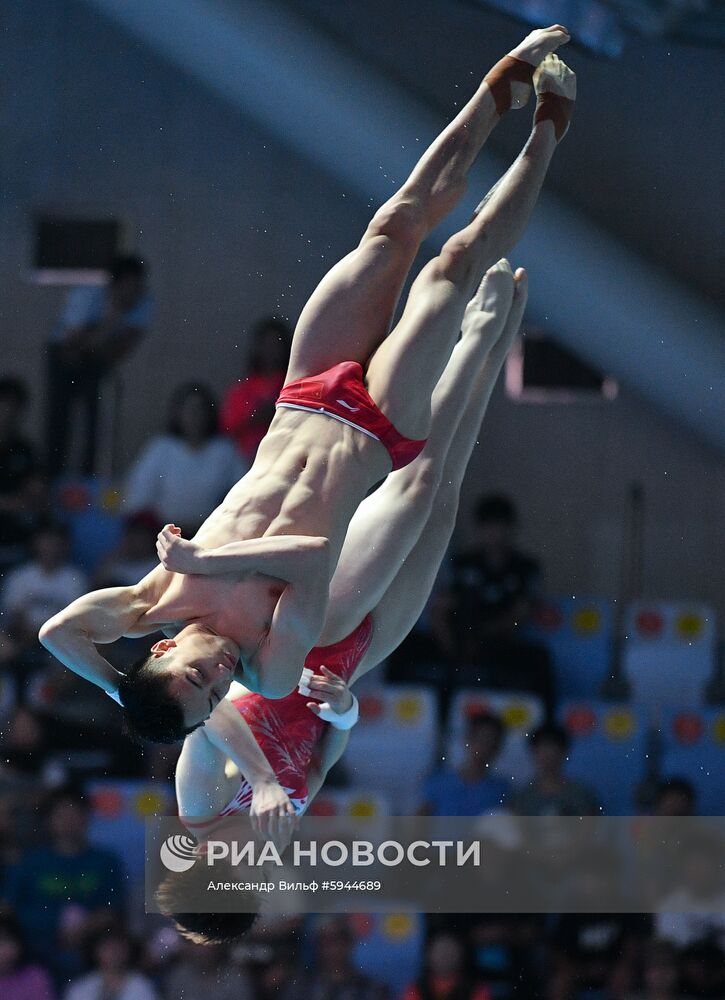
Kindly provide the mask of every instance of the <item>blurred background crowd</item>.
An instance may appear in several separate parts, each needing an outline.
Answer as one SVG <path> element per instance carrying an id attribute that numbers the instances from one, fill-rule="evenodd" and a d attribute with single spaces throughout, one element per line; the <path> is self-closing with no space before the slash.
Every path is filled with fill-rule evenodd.
<path id="1" fill-rule="evenodd" d="M 137 746 L 124 737 L 115 703 L 56 664 L 36 641 L 41 623 L 92 587 L 133 584 L 156 564 L 155 535 L 169 521 L 190 535 L 253 461 L 282 384 L 295 316 L 317 280 L 347 246 L 396 179 L 382 164 L 367 194 L 353 177 L 336 132 L 333 149 L 299 109 L 280 125 L 284 104 L 224 87 L 206 30 L 223 14 L 227 44 L 237 41 L 242 66 L 275 17 L 276 45 L 297 44 L 312 60 L 288 86 L 290 107 L 316 80 L 315 52 L 354 101 L 353 58 L 387 89 L 425 105 L 443 120 L 486 68 L 523 33 L 505 3 L 378 2 L 247 5 L 243 34 L 229 5 L 207 0 L 204 23 L 156 24 L 141 0 L 121 5 L 139 14 L 134 27 L 111 20 L 101 0 L 44 0 L 10 11 L 0 50 L 1 117 L 19 152 L 8 168 L 0 272 L 5 301 L 0 332 L 0 1000 L 479 1000 L 725 1000 L 725 891 L 707 871 L 694 873 L 691 897 L 664 914 L 265 917 L 234 947 L 199 947 L 183 940 L 165 920 L 143 914 L 143 819 L 173 810 L 174 747 Z M 725 690 L 718 613 L 722 616 L 723 438 L 695 381 L 707 326 L 697 303 L 721 301 L 722 205 L 684 194 L 680 178 L 690 169 L 708 190 L 717 163 L 704 92 L 717 104 L 723 28 L 708 4 L 579 2 L 516 6 L 515 15 L 567 23 L 585 44 L 571 55 L 587 96 L 549 185 L 593 229 L 578 242 L 580 271 L 560 297 L 584 287 L 587 301 L 576 315 L 553 306 L 536 278 L 559 251 L 535 225 L 523 259 L 533 277 L 528 341 L 546 353 L 546 365 L 519 347 L 495 398 L 466 487 L 461 522 L 429 603 L 411 636 L 360 688 L 361 717 L 346 755 L 311 808 L 318 813 L 461 815 L 720 815 L 725 791 Z M 673 310 L 647 311 L 643 259 L 662 267 L 689 294 L 688 386 L 658 351 Z M 599 312 L 613 291 L 586 271 L 601 231 L 631 254 L 629 310 L 641 309 L 641 341 Z M 370 100 L 358 109 L 366 150 L 385 164 L 395 142 L 375 146 L 378 106 Z M 122 670 L 152 639 L 118 641 L 107 655 Z M 509 161 L 519 146 L 495 133 L 493 154 Z M 590 370 L 570 355 L 572 323 Z M 673 121 L 684 132 L 673 150 Z M 681 83 L 665 95 L 662 78 Z"/>

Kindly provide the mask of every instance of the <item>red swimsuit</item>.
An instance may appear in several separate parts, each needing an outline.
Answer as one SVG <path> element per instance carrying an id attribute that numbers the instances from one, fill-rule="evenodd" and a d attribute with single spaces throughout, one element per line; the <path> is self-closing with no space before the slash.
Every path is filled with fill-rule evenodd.
<path id="1" fill-rule="evenodd" d="M 295 690 L 284 698 L 269 700 L 256 693 L 248 693 L 233 701 L 235 706 L 247 723 L 298 814 L 304 809 L 307 801 L 307 773 L 316 747 L 328 723 L 317 717 L 306 705 L 311 699 Z M 350 635 L 334 645 L 314 648 L 307 656 L 304 666 L 317 672 L 323 664 L 347 682 L 369 649 L 373 633 L 372 619 L 369 614 Z M 250 810 L 253 789 L 243 776 L 238 792 L 219 815 L 228 816 Z"/>
<path id="2" fill-rule="evenodd" d="M 298 379 L 287 384 L 280 393 L 275 406 L 321 413 L 351 426 L 382 443 L 389 452 L 393 465 L 393 470 L 400 469 L 414 460 L 424 448 L 426 440 L 414 440 L 402 436 L 375 403 L 365 387 L 362 366 L 356 362 L 343 362 L 314 377 Z"/>

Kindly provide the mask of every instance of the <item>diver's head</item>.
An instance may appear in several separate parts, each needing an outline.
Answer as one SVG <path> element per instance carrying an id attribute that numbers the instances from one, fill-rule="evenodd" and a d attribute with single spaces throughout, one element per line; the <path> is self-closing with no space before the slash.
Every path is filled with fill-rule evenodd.
<path id="1" fill-rule="evenodd" d="M 240 647 L 232 640 L 199 623 L 192 623 L 184 628 L 174 639 L 164 639 L 154 644 L 149 653 L 131 666 L 119 685 L 119 696 L 125 711 L 126 728 L 132 737 L 163 743 L 179 742 L 207 719 L 216 705 L 227 693 L 239 659 Z"/>
<path id="2" fill-rule="evenodd" d="M 233 897 L 235 909 L 243 901 L 251 912 L 223 912 L 223 906 L 212 912 L 191 912 L 190 902 L 197 901 L 205 895 L 212 870 L 214 880 L 233 882 L 239 880 L 239 871 L 226 861 L 218 861 L 211 870 L 198 859 L 191 869 L 182 873 L 169 872 L 157 889 L 155 895 L 160 911 L 172 920 L 181 935 L 196 944 L 227 944 L 235 942 L 250 929 L 256 919 L 261 903 L 260 896 L 250 891 L 235 891 Z"/>

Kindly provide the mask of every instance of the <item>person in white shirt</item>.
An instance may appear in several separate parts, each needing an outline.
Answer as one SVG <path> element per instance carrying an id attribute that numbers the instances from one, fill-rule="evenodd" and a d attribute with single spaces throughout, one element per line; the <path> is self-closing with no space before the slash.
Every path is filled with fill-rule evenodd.
<path id="1" fill-rule="evenodd" d="M 99 933 L 93 949 L 94 970 L 72 982 L 65 994 L 64 1000 L 126 1000 L 158 1000 L 158 994 L 149 978 L 134 969 L 135 964 L 133 952 L 136 948 L 136 943 L 123 927 L 114 927 Z"/>
<path id="2" fill-rule="evenodd" d="M 83 475 L 92 475 L 96 469 L 98 414 L 104 378 L 134 350 L 145 334 L 151 320 L 152 300 L 146 289 L 145 266 L 138 257 L 118 257 L 110 266 L 108 283 L 102 286 L 84 286 L 71 289 L 47 347 L 46 440 L 48 471 L 53 477 L 66 471 L 69 447 L 69 432 L 75 407 L 79 403 L 84 411 Z"/>
<path id="3" fill-rule="evenodd" d="M 196 531 L 210 510 L 214 508 L 237 481 L 249 470 L 230 439 L 218 433 L 216 398 L 204 384 L 189 383 L 178 387 L 171 400 L 168 431 L 151 439 L 137 458 L 127 476 L 123 507 L 124 514 L 131 515 L 142 511 L 153 515 L 160 524 L 171 522 L 181 526 L 191 535 Z"/>
<path id="4" fill-rule="evenodd" d="M 39 527 L 32 539 L 33 559 L 7 574 L 0 599 L 0 604 L 7 627 L 16 643 L 22 648 L 35 644 L 38 630 L 49 614 L 54 614 L 88 590 L 88 582 L 84 572 L 68 561 L 69 540 L 68 531 L 64 526 L 49 522 Z"/>

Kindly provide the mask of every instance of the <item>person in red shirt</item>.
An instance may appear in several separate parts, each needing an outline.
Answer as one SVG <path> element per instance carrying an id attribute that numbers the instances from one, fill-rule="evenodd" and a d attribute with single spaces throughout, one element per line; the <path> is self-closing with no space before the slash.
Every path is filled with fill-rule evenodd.
<path id="1" fill-rule="evenodd" d="M 420 979 L 406 988 L 400 1000 L 492 1000 L 492 993 L 484 984 L 476 982 L 467 969 L 466 956 L 464 946 L 460 939 L 448 931 L 441 931 L 429 940 L 426 951 L 425 968 Z"/>
<path id="2" fill-rule="evenodd" d="M 234 438 L 241 453 L 251 463 L 274 415 L 276 401 L 283 386 L 288 363 L 292 337 L 290 329 L 283 321 L 270 317 L 258 322 L 252 331 L 250 355 L 248 361 L 248 374 L 229 388 L 223 400 L 220 422 L 222 431 Z"/>

